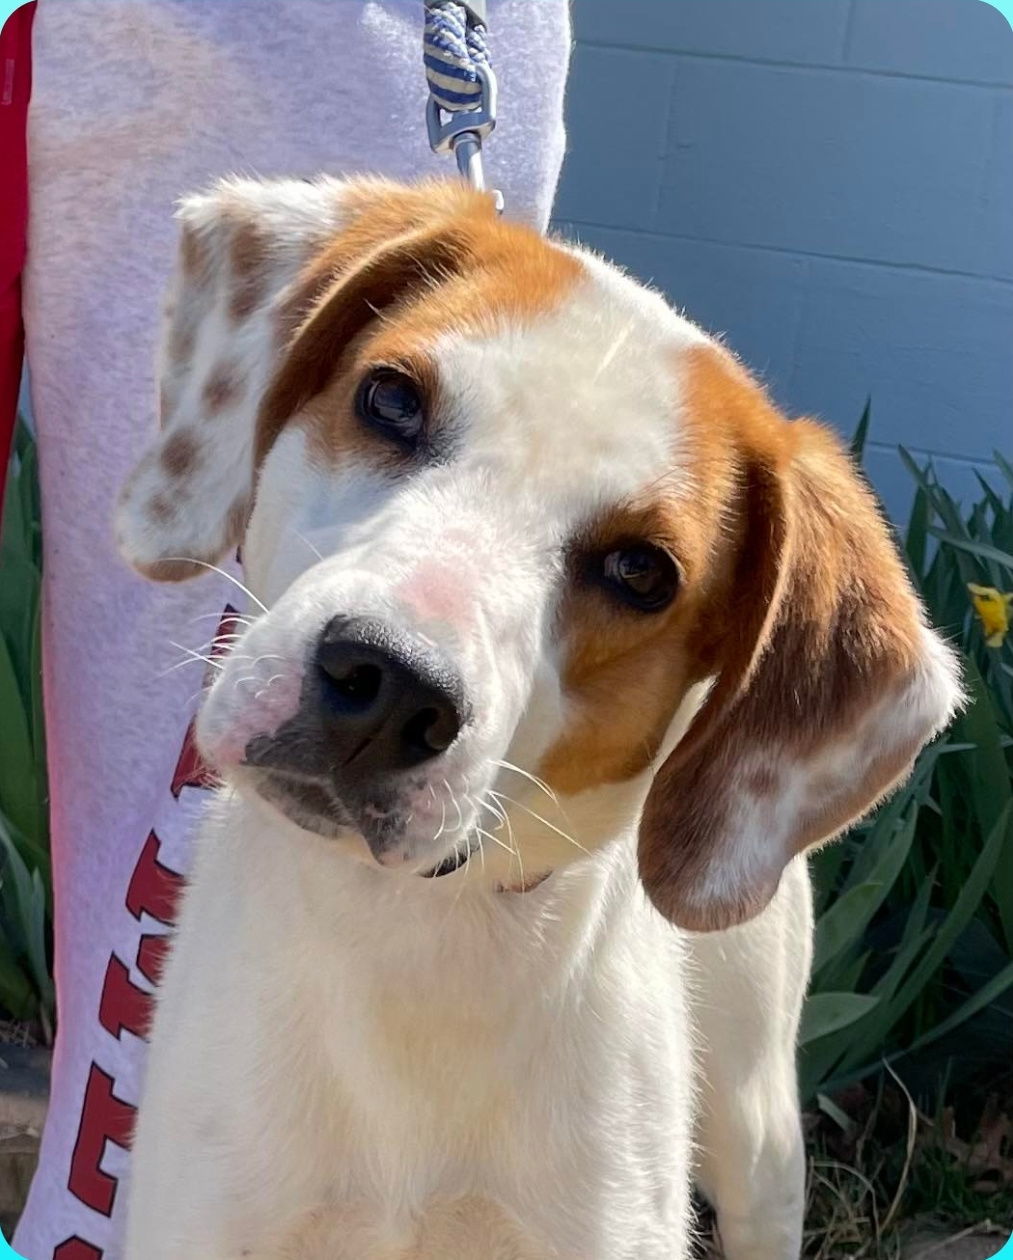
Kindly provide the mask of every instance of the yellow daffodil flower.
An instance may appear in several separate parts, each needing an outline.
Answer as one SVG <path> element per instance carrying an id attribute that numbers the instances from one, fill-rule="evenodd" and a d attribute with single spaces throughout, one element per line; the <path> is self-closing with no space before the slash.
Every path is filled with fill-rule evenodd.
<path id="1" fill-rule="evenodd" d="M 1002 593 L 994 587 L 985 587 L 969 582 L 967 586 L 975 610 L 980 620 L 987 645 L 994 648 L 1001 647 L 1010 628 L 1011 616 L 1013 612 L 1013 593 Z"/>

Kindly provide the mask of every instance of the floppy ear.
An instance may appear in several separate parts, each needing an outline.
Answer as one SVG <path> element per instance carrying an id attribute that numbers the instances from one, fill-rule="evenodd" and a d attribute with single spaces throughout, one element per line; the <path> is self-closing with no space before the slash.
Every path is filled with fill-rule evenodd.
<path id="1" fill-rule="evenodd" d="M 345 184 L 326 179 L 315 182 L 227 180 L 182 202 L 178 212 L 181 230 L 175 267 L 168 291 L 157 364 L 161 431 L 123 489 L 116 520 L 117 539 L 122 555 L 147 577 L 175 581 L 204 571 L 200 562 L 215 563 L 237 544 L 249 513 L 253 482 L 252 441 L 255 414 L 266 379 L 281 348 L 275 303 L 342 223 Z"/>
<path id="2" fill-rule="evenodd" d="M 424 276 L 431 279 L 461 254 L 452 244 L 454 216 L 495 213 L 491 200 L 471 192 L 459 181 L 431 181 L 409 187 L 378 180 L 228 180 L 182 203 L 180 248 L 168 298 L 159 363 L 161 432 L 130 478 L 121 496 L 116 525 L 121 554 L 139 571 L 156 580 L 178 580 L 199 574 L 238 545 L 250 513 L 258 467 L 285 419 L 324 384 L 344 345 L 381 310 Z"/>
<path id="3" fill-rule="evenodd" d="M 731 926 L 758 914 L 775 892 L 785 865 L 800 851 L 843 830 L 907 775 L 918 749 L 948 721 L 961 697 L 955 658 L 929 628 L 875 502 L 832 435 L 810 421 L 777 422 L 777 440 L 745 453 L 739 476 L 737 560 L 731 586 L 731 630 L 721 645 L 714 686 L 689 730 L 658 771 L 643 812 L 638 847 L 643 885 L 659 910 L 681 927 L 705 931 Z"/>

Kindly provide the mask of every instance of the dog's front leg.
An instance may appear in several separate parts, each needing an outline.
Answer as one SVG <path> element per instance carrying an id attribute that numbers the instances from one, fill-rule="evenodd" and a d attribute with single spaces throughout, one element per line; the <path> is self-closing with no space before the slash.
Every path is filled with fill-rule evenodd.
<path id="1" fill-rule="evenodd" d="M 805 1161 L 798 1103 L 795 1049 L 798 1022 L 809 971 L 812 919 L 809 879 L 804 857 L 788 866 L 773 902 L 758 918 L 738 928 L 692 937 L 692 954 L 696 966 L 694 1016 L 698 1037 L 699 1108 L 696 1127 L 698 1157 L 696 1181 L 717 1212 L 725 1260 L 798 1260 L 801 1250 L 804 1203 Z"/>

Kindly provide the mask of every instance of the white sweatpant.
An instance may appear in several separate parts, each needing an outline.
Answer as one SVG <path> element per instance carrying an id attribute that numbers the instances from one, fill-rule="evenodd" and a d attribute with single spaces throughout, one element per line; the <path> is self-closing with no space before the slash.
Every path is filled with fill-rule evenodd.
<path id="1" fill-rule="evenodd" d="M 128 573 L 112 549 L 110 517 L 117 491 L 156 422 L 152 356 L 160 295 L 175 247 L 173 202 L 180 195 L 226 172 L 303 175 L 369 170 L 404 177 L 451 167 L 429 152 L 424 130 L 420 0 L 39 0 L 34 39 L 34 91 L 29 120 L 30 218 L 25 314 L 33 409 L 40 439 L 45 539 L 45 681 L 56 893 L 59 1024 L 51 1105 L 40 1166 L 15 1245 L 30 1260 L 114 1260 L 119 1256 L 129 1136 L 144 1058 L 143 1035 L 160 948 L 203 797 L 183 749 L 203 671 L 199 663 L 164 672 L 183 657 L 171 642 L 197 648 L 212 636 L 231 589 L 214 575 L 180 587 L 155 587 Z M 569 52 L 567 0 L 490 0 L 492 55 L 501 82 L 500 127 L 486 148 L 490 182 L 504 190 L 508 213 L 545 224 L 563 153 L 562 97 Z"/>

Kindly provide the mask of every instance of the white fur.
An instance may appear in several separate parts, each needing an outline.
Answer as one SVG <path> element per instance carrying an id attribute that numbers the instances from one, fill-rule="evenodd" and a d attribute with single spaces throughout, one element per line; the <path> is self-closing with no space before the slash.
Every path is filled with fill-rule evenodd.
<path id="1" fill-rule="evenodd" d="M 652 772 L 557 802 L 525 773 L 566 728 L 568 716 L 553 633 L 566 541 L 598 512 L 665 476 L 688 488 L 694 475 L 680 444 L 678 355 L 703 337 L 661 301 L 597 259 L 584 256 L 585 277 L 556 314 L 481 338 L 448 333 L 433 349 L 445 400 L 461 429 L 453 460 L 393 479 L 362 465 L 322 466 L 297 422 L 282 433 L 264 463 L 243 554 L 254 622 L 227 660 L 199 719 L 199 742 L 228 780 L 204 829 L 162 989 L 135 1145 L 126 1260 L 655 1260 L 681 1260 L 689 1254 L 694 1125 L 700 1142 L 697 1176 L 718 1207 L 729 1260 L 794 1260 L 800 1250 L 803 1162 L 794 1072 L 794 1041 L 808 970 L 811 910 L 804 858 L 791 864 L 769 908 L 749 924 L 704 938 L 680 932 L 657 915 L 636 880 L 635 831 Z M 445 755 L 426 764 L 410 800 L 411 824 L 381 870 L 354 831 L 325 838 L 300 829 L 261 798 L 241 756 L 250 735 L 274 731 L 298 702 L 301 680 L 324 624 L 337 612 L 383 618 L 426 638 L 456 663 L 474 707 L 474 720 Z M 236 345 L 213 310 L 201 327 L 213 345 L 181 385 L 189 424 L 209 355 L 240 353 L 251 370 L 249 393 L 202 474 L 204 521 L 189 519 L 192 546 L 213 545 L 215 513 L 248 483 L 251 415 L 272 360 L 262 321 Z M 341 195 L 331 184 L 219 190 L 278 238 L 278 285 L 333 225 Z M 160 476 L 152 464 L 128 492 L 121 520 L 126 552 L 142 566 L 164 553 L 143 506 Z M 932 727 L 942 711 L 937 664 L 903 704 L 862 732 L 864 741 L 893 723 Z M 485 838 L 464 868 L 437 880 L 418 878 L 472 833 Z M 221 208 L 211 198 L 183 212 L 214 238 Z M 673 717 L 664 752 L 682 735 L 705 685 Z M 552 877 L 526 893 L 501 891 L 551 871 Z"/>

